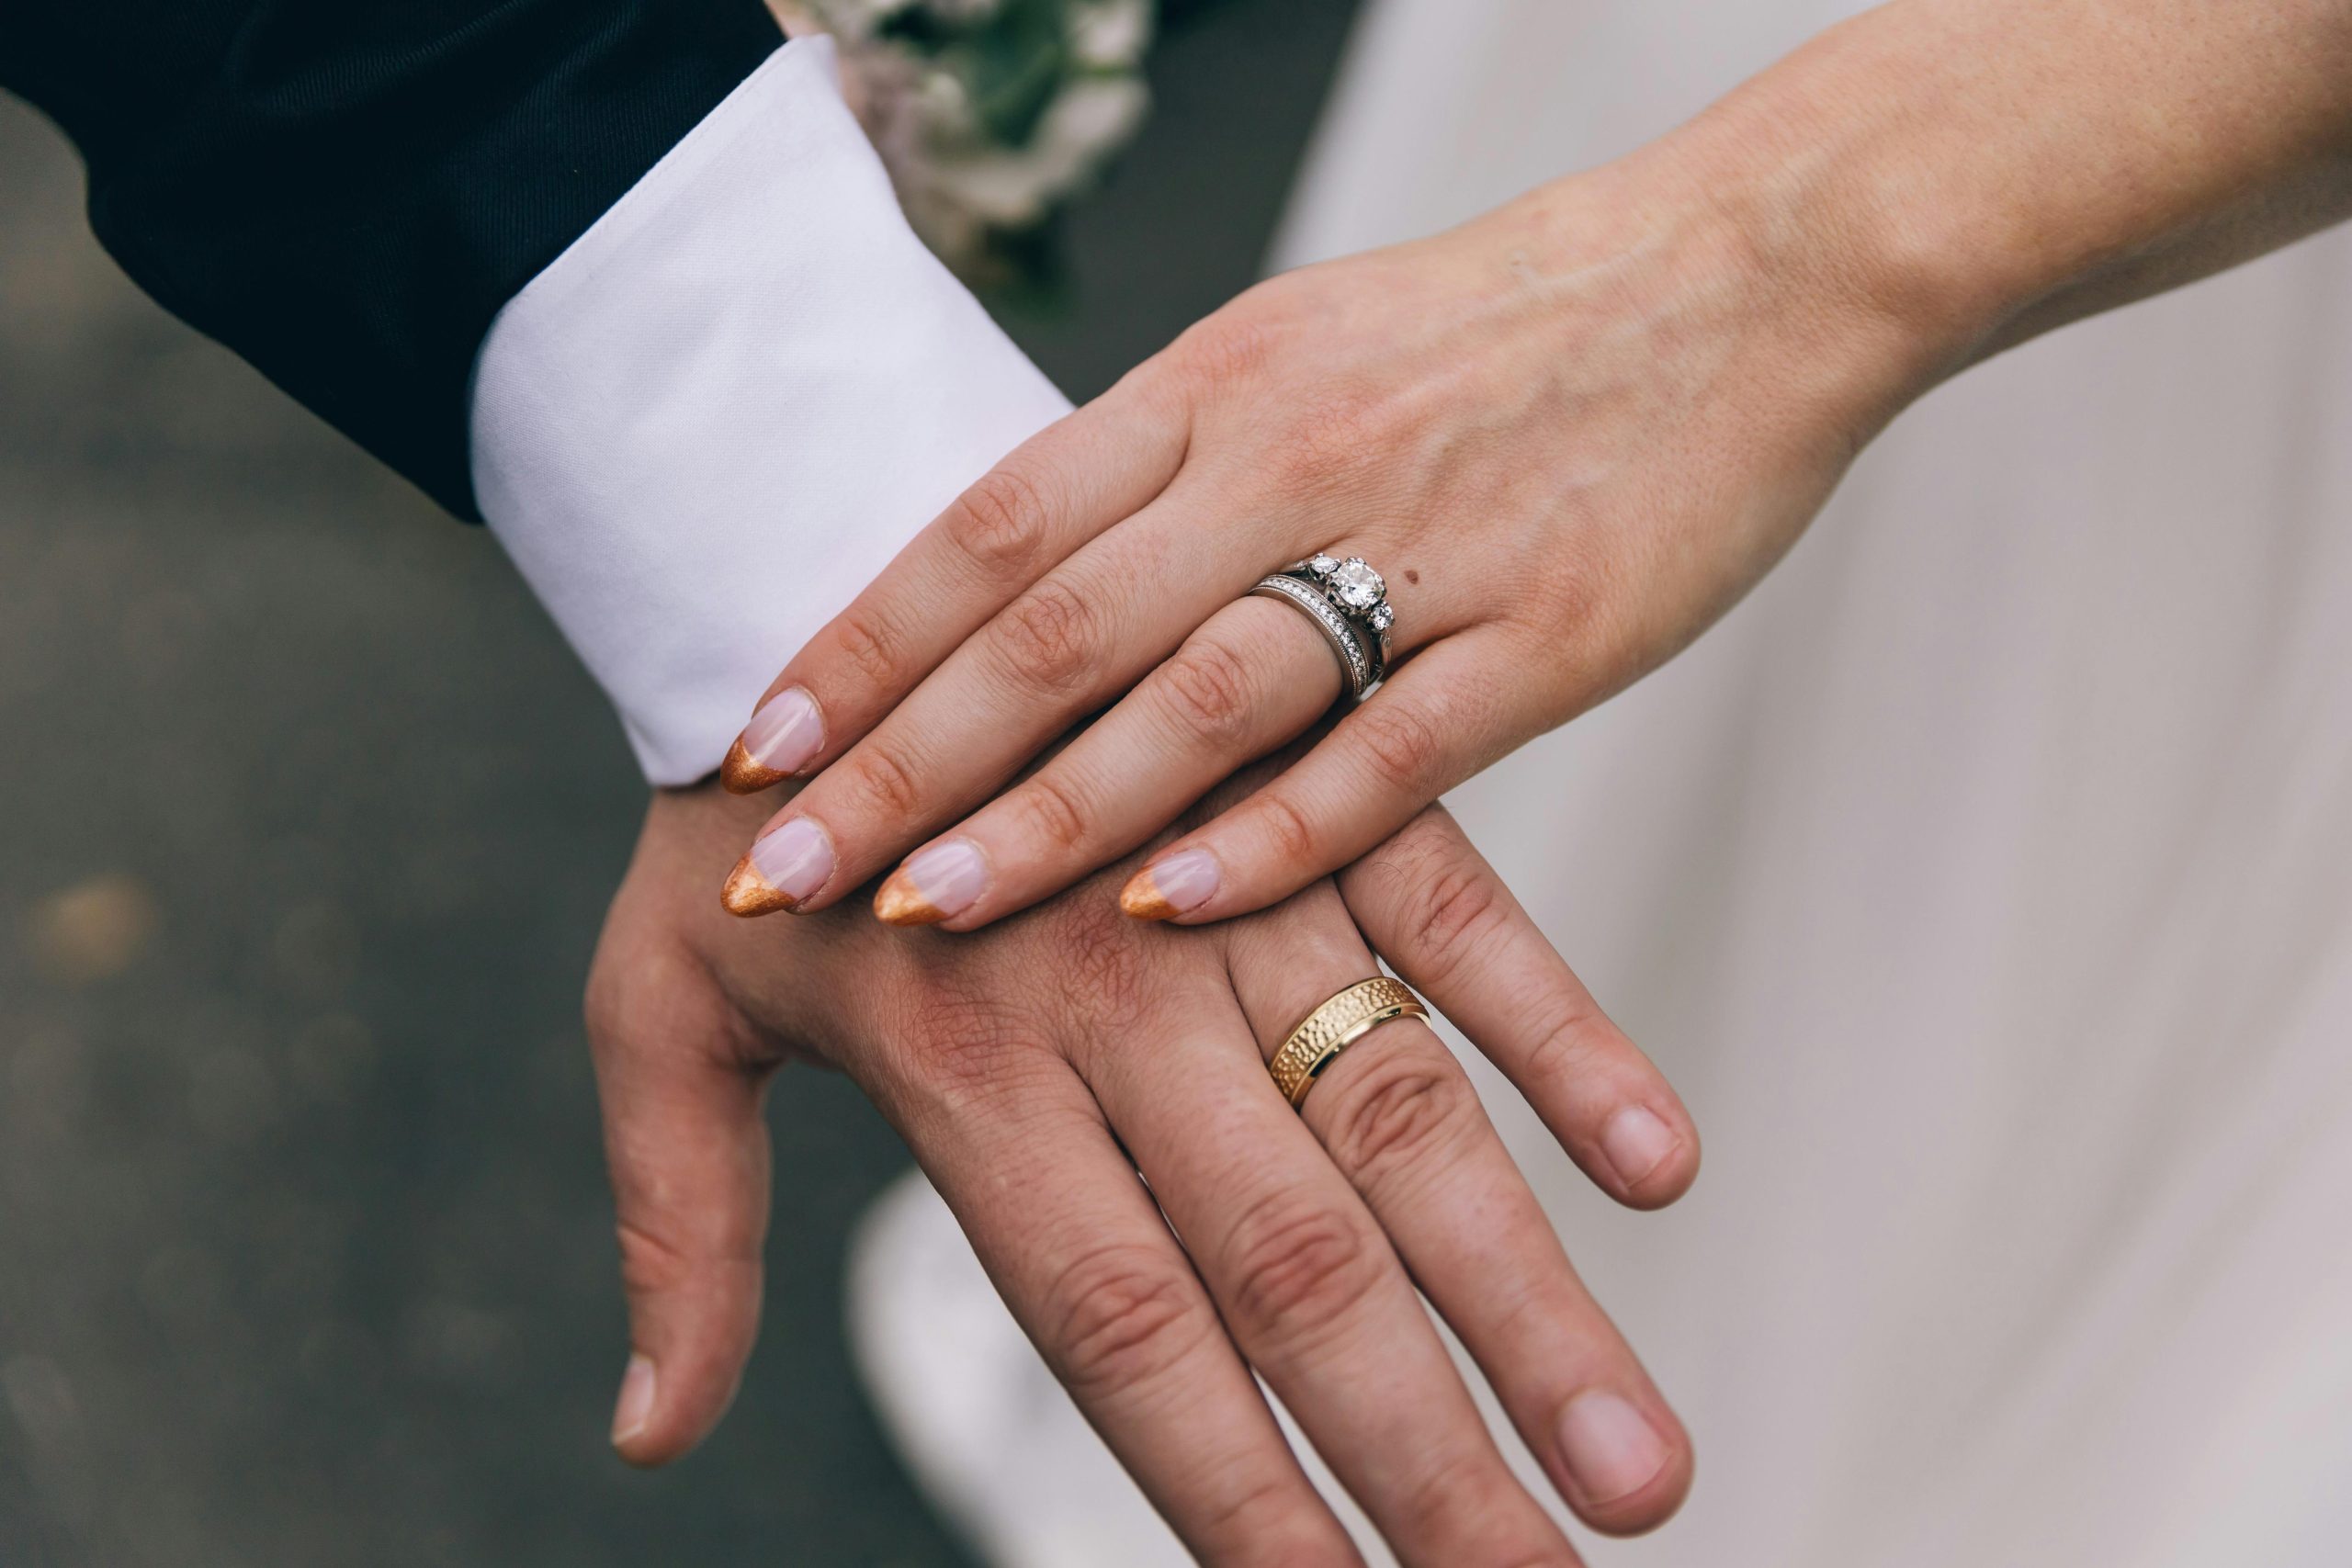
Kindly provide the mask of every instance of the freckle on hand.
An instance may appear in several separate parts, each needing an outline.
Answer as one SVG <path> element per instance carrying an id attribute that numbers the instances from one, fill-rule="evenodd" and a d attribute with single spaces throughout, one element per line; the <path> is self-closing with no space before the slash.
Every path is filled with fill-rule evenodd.
<path id="1" fill-rule="evenodd" d="M 1418 570 L 1408 569 L 1404 575 L 1408 584 L 1418 585 L 1420 580 Z"/>

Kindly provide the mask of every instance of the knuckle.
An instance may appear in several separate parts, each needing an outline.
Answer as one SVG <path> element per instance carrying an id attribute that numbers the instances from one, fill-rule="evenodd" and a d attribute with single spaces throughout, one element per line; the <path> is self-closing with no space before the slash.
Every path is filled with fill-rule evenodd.
<path id="1" fill-rule="evenodd" d="M 1048 1292 L 1055 1322 L 1048 1341 L 1064 1382 L 1077 1393 L 1110 1393 L 1138 1388 L 1169 1371 L 1202 1340 L 1204 1314 L 1197 1310 L 1192 1279 L 1180 1266 L 1144 1247 L 1107 1245 L 1087 1252 L 1064 1269 Z"/>
<path id="2" fill-rule="evenodd" d="M 1097 673 L 1102 644 L 1097 610 L 1079 590 L 1057 576 L 1043 579 L 1001 614 L 996 633 L 1008 666 L 1035 687 L 1057 692 L 1079 688 Z"/>
<path id="3" fill-rule="evenodd" d="M 1360 1225 L 1343 1213 L 1286 1190 L 1279 1190 L 1248 1207 L 1235 1225 L 1229 1244 L 1235 1309 L 1245 1332 L 1293 1340 L 1315 1337 L 1338 1322 L 1372 1287 L 1380 1274 L 1380 1257 Z"/>
<path id="4" fill-rule="evenodd" d="M 1392 907 L 1409 908 L 1426 883 L 1441 874 L 1458 858 L 1458 839 L 1443 808 L 1433 805 L 1426 808 L 1359 861 L 1357 870 Z"/>
<path id="5" fill-rule="evenodd" d="M 584 1029 L 591 1053 L 600 1059 L 611 1054 L 624 1042 L 626 1006 L 622 988 L 625 983 L 602 962 L 594 964 L 583 989 L 582 1008 Z"/>
<path id="6" fill-rule="evenodd" d="M 1256 830 L 1263 839 L 1268 850 L 1278 863 L 1300 865 L 1316 863 L 1320 837 L 1306 811 L 1288 794 L 1277 787 L 1269 787 L 1251 799 L 1251 814 Z"/>
<path id="7" fill-rule="evenodd" d="M 1144 930 L 1103 898 L 1058 900 L 1050 916 L 1049 941 L 1062 981 L 1059 990 L 1082 1038 L 1100 1041 L 1119 1037 L 1144 1021 L 1151 989 Z"/>
<path id="8" fill-rule="evenodd" d="M 1023 468 L 1007 462 L 974 481 L 953 503 L 944 520 L 944 534 L 967 560 L 992 580 L 1026 577 L 1046 547 L 1053 511 L 1052 499 L 1041 480 Z"/>
<path id="9" fill-rule="evenodd" d="M 1314 1493 L 1299 1477 L 1278 1469 L 1245 1462 L 1235 1482 L 1200 1524 L 1203 1560 L 1238 1568 L 1362 1568 L 1363 1559 L 1317 1505 Z"/>
<path id="10" fill-rule="evenodd" d="M 1457 1446 L 1435 1462 L 1427 1464 L 1399 1487 L 1396 1505 L 1414 1535 L 1451 1538 L 1477 1562 L 1510 1565 L 1562 1564 L 1573 1562 L 1557 1550 L 1530 1543 L 1522 1512 L 1508 1501 L 1518 1486 L 1493 1456 L 1466 1446 Z"/>
<path id="11" fill-rule="evenodd" d="M 899 824 L 916 820 L 925 797 L 913 765 L 886 745 L 869 743 L 856 750 L 835 787 L 844 791 L 855 812 L 865 820 Z"/>
<path id="12" fill-rule="evenodd" d="M 582 1021 L 592 1054 L 599 1060 L 648 1050 L 661 1035 L 658 998 L 662 976 L 679 961 L 665 948 L 630 948 L 625 958 L 608 936 L 601 941 L 582 991 Z"/>
<path id="13" fill-rule="evenodd" d="M 1267 297 L 1260 288 L 1238 299 L 1232 306 L 1207 318 L 1187 330 L 1170 349 L 1170 355 L 1183 376 L 1212 389 L 1224 389 L 1247 380 L 1261 372 L 1275 355 L 1279 333 L 1271 318 L 1257 306 Z"/>
<path id="14" fill-rule="evenodd" d="M 1537 614 L 1530 619 L 1548 624 L 1548 628 L 1564 628 L 1572 633 L 1588 627 L 1600 618 L 1609 604 L 1599 572 L 1576 551 L 1563 551 L 1568 558 L 1548 562 L 1525 586 Z"/>
<path id="15" fill-rule="evenodd" d="M 912 673 L 903 633 L 884 611 L 871 604 L 854 604 L 836 620 L 832 632 L 833 651 L 865 684 L 874 688 L 897 689 Z"/>
<path id="16" fill-rule="evenodd" d="M 1417 1051 L 1392 1050 L 1381 1053 L 1330 1089 L 1344 1089 L 1333 1100 L 1324 1137 L 1336 1163 L 1353 1177 L 1369 1181 L 1417 1166 L 1453 1146 L 1476 1122 L 1476 1098 L 1465 1077 L 1450 1059 Z"/>
<path id="17" fill-rule="evenodd" d="M 616 1224 L 624 1290 L 631 1296 L 663 1295 L 684 1287 L 694 1269 L 688 1252 L 645 1225 L 625 1218 Z"/>
<path id="18" fill-rule="evenodd" d="M 1362 753 L 1374 776 L 1397 794 L 1424 800 L 1439 793 L 1446 748 L 1444 734 L 1431 715 L 1415 704 L 1401 700 L 1384 702 L 1374 699 L 1350 716 Z"/>
<path id="19" fill-rule="evenodd" d="M 605 1065 L 626 1059 L 660 1065 L 664 1070 L 689 1070 L 712 1062 L 760 1078 L 780 1066 L 800 1036 L 797 1028 L 783 1019 L 772 1020 L 773 1029 L 760 1025 L 730 1005 L 707 1005 L 708 975 L 699 961 L 684 950 L 667 945 L 634 952 L 624 961 L 608 946 L 601 945 L 582 991 L 582 1016 L 592 1057 Z"/>
<path id="20" fill-rule="evenodd" d="M 1549 989 L 1534 1005 L 1539 1010 L 1528 1036 L 1532 1040 L 1519 1077 L 1532 1089 L 1539 1084 L 1570 1084 L 1583 1077 L 1606 1055 L 1615 1032 L 1596 1004 L 1566 988 Z"/>
<path id="21" fill-rule="evenodd" d="M 1093 839 L 1093 813 L 1074 786 L 1057 776 L 1056 771 L 1049 768 L 1021 785 L 1015 800 L 1031 836 L 1068 854 L 1083 850 Z"/>
<path id="22" fill-rule="evenodd" d="M 895 1077 L 923 1104 L 943 1119 L 956 1121 L 1020 1104 L 1035 1080 L 1032 1073 L 1046 1054 L 1039 1048 L 1042 1032 L 1027 1010 L 967 986 L 932 979 L 918 983 L 894 1051 Z"/>
<path id="23" fill-rule="evenodd" d="M 1193 736 L 1227 747 L 1245 738 L 1251 710 L 1251 683 L 1247 664 L 1229 647 L 1205 636 L 1189 641 L 1163 667 L 1164 688 L 1174 714 Z"/>
<path id="24" fill-rule="evenodd" d="M 1547 546 L 1554 557 L 1546 571 L 1530 582 L 1532 603 L 1509 625 L 1521 656 L 1555 671 L 1555 698 L 1545 711 L 1564 720 L 1630 682 L 1672 647 L 1659 645 L 1657 632 L 1645 627 L 1641 595 L 1628 591 L 1627 582 L 1640 581 L 1640 567 L 1616 559 L 1585 530 L 1571 528 Z"/>
<path id="25" fill-rule="evenodd" d="M 1431 855 L 1421 861 L 1407 891 L 1403 930 L 1418 966 L 1442 984 L 1472 959 L 1509 916 L 1499 882 L 1483 866 L 1464 863 L 1457 858 Z"/>

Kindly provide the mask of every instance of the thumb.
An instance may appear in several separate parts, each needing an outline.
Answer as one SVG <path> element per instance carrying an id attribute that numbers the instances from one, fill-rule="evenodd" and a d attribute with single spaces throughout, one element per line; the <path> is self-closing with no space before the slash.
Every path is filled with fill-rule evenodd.
<path id="1" fill-rule="evenodd" d="M 592 973 L 587 1010 L 613 1189 L 632 1348 L 615 1409 L 611 1440 L 625 1461 L 648 1467 L 665 1463 L 687 1452 L 718 1424 L 733 1397 L 758 1328 L 770 1178 L 768 1137 L 761 1111 L 766 1067 L 744 1043 L 748 1027 L 699 962 L 682 951 L 618 957 L 606 943 Z"/>

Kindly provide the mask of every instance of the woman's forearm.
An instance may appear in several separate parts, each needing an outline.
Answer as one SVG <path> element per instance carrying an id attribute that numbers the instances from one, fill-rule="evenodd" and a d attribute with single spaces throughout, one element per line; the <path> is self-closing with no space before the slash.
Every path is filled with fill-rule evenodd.
<path id="1" fill-rule="evenodd" d="M 2281 245 L 2352 214 L 2352 0 L 1897 0 L 1828 31 L 1657 146 L 1702 168 L 1747 203 L 1756 232 L 1782 236 L 1803 265 L 1916 330 L 1925 383 L 2061 324 L 2196 279 Z"/>

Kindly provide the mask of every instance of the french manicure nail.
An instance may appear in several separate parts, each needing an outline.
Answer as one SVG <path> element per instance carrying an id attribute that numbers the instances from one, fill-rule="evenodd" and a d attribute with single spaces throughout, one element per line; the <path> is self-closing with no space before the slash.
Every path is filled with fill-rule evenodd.
<path id="1" fill-rule="evenodd" d="M 1558 1421 L 1563 1461 L 1585 1504 L 1604 1506 L 1641 1490 L 1665 1468 L 1670 1455 L 1664 1439 L 1632 1404 L 1614 1393 L 1592 1390 L 1570 1401 Z"/>
<path id="2" fill-rule="evenodd" d="M 732 794 L 758 793 L 798 772 L 822 748 L 822 719 L 813 697 L 802 687 L 788 687 L 761 705 L 729 750 L 721 767 L 721 784 Z"/>
<path id="3" fill-rule="evenodd" d="M 740 916 L 758 916 L 780 909 L 790 910 L 820 889 L 832 875 L 835 863 L 834 852 L 822 827 L 809 818 L 794 818 L 757 840 L 733 870 L 721 895 L 726 908 Z"/>
<path id="4" fill-rule="evenodd" d="M 1219 869 L 1212 853 L 1204 850 L 1188 850 L 1170 856 L 1137 872 L 1121 892 L 1121 908 L 1131 917 L 1149 920 L 1160 920 L 1198 908 L 1216 893 L 1219 884 Z"/>
<path id="5" fill-rule="evenodd" d="M 655 1364 L 646 1356 L 633 1353 L 629 1359 L 615 1408 L 611 1437 L 612 1443 L 619 1447 L 642 1432 L 649 1423 L 654 1407 L 657 1386 Z"/>
<path id="6" fill-rule="evenodd" d="M 1604 1155 L 1625 1189 L 1631 1192 L 1665 1163 L 1679 1145 L 1679 1139 L 1657 1114 L 1641 1105 L 1629 1105 L 1617 1111 L 1603 1128 L 1600 1141 Z"/>
<path id="7" fill-rule="evenodd" d="M 878 889 L 874 905 L 876 915 L 886 923 L 900 926 L 927 925 L 949 919 L 970 908 L 984 890 L 988 880 L 988 863 L 978 845 L 967 838 L 952 838 L 929 846 L 909 858 Z"/>

